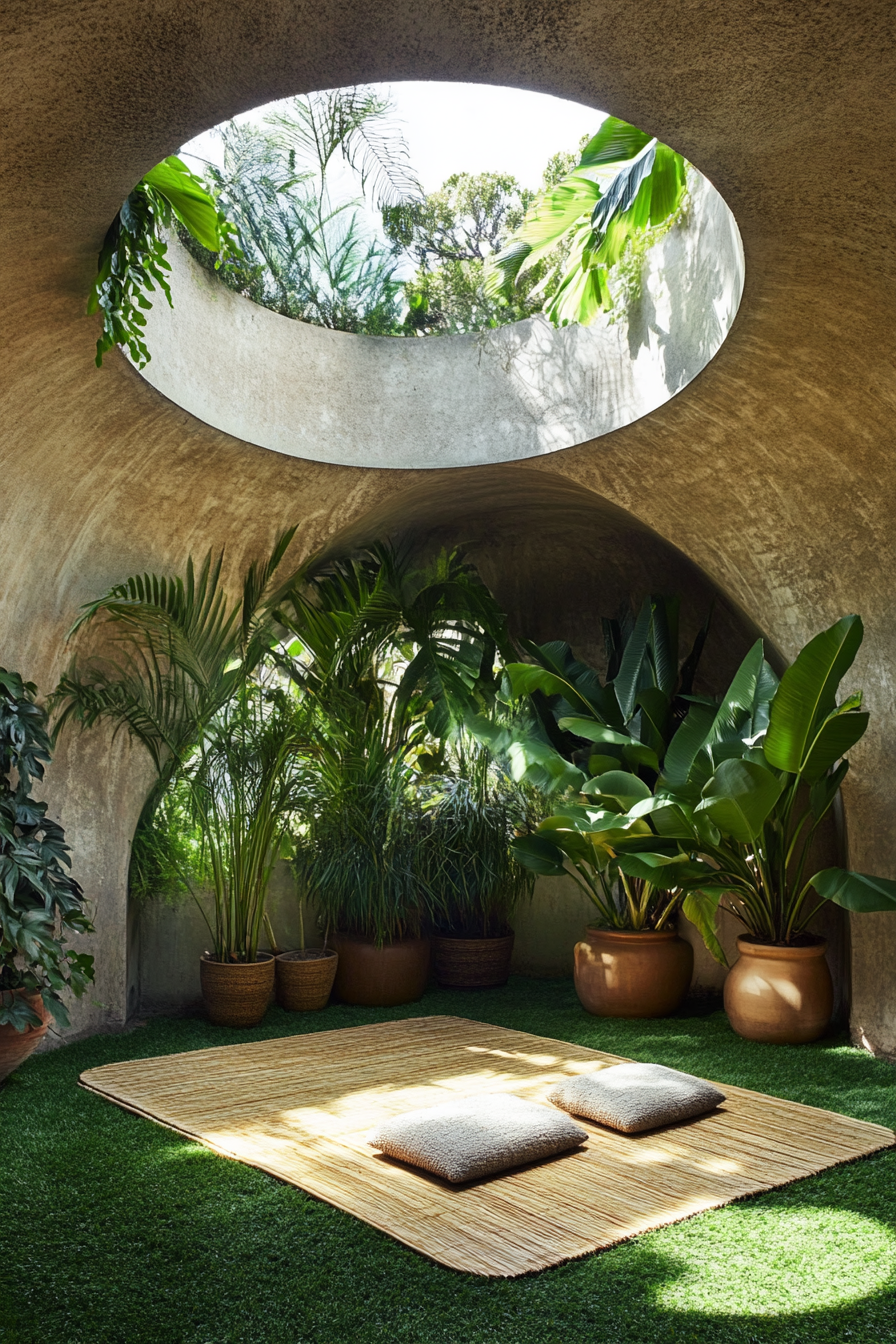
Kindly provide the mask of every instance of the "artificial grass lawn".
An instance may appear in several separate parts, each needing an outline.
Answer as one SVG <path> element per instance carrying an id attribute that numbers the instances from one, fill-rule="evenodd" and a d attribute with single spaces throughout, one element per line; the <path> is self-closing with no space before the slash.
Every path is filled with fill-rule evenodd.
<path id="1" fill-rule="evenodd" d="M 125 1035 L 96 1037 L 29 1060 L 0 1090 L 0 1201 L 4 1233 L 0 1264 L 0 1339 L 5 1344 L 138 1344 L 475 1344 L 482 1340 L 514 1344 L 651 1344 L 655 1341 L 743 1342 L 776 1341 L 876 1344 L 896 1340 L 896 1151 L 892 1150 L 640 1237 L 602 1253 L 518 1280 L 483 1280 L 438 1267 L 354 1218 L 234 1161 L 224 1159 L 75 1086 L 85 1068 L 119 1060 L 425 1014 L 457 1014 L 654 1062 L 896 1127 L 896 1070 L 850 1047 L 844 1036 L 797 1048 L 751 1044 L 734 1035 L 721 1011 L 686 1010 L 671 1020 L 639 1022 L 591 1019 L 579 1007 L 570 982 L 515 979 L 505 989 L 480 992 L 432 991 L 419 1003 L 391 1011 L 336 1007 L 302 1016 L 272 1009 L 261 1027 L 243 1032 L 217 1028 L 199 1019 L 158 1019 Z"/>

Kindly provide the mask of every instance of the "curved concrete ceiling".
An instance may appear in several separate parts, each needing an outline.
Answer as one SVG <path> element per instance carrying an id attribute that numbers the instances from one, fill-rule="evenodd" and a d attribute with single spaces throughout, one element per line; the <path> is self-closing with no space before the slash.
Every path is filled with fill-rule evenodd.
<path id="1" fill-rule="evenodd" d="M 476 334 L 409 339 L 352 335 L 285 318 L 230 291 L 173 240 L 168 248 L 173 309 L 158 297 L 146 317 L 145 338 L 152 357 L 142 374 L 153 387 L 206 423 L 251 443 L 296 457 L 353 466 L 428 469 L 512 461 L 552 452 L 603 436 L 655 410 L 688 385 L 712 359 L 731 329 L 743 292 L 743 250 L 735 219 L 711 183 L 691 168 L 685 217 L 648 253 L 640 295 L 624 316 L 556 330 L 542 316 Z"/>
<path id="2" fill-rule="evenodd" d="M 889 183 L 896 65 L 890 0 L 797 5 L 746 0 L 719 6 L 619 0 L 498 0 L 486 6 L 463 0 L 271 0 L 248 6 L 244 0 L 82 0 L 76 5 L 34 0 L 0 11 L 4 139 L 0 155 L 0 264 L 3 278 L 0 448 L 3 488 L 4 661 L 49 687 L 65 656 L 63 638 L 79 603 L 135 569 L 182 566 L 186 554 L 227 542 L 232 564 L 262 551 L 282 524 L 300 522 L 296 550 L 309 551 L 413 484 L 416 473 L 334 466 L 267 452 L 208 426 L 153 389 L 118 356 L 93 369 L 94 322 L 82 315 L 100 241 L 120 202 L 145 171 L 200 131 L 261 103 L 306 90 L 406 78 L 477 81 L 539 90 L 611 111 L 675 146 L 713 182 L 738 220 L 746 259 L 745 295 L 729 337 L 697 379 L 657 411 L 600 439 L 499 469 L 559 475 L 612 502 L 671 541 L 791 655 L 808 636 L 846 611 L 861 611 L 868 631 L 853 684 L 864 685 L 873 725 L 854 759 L 844 796 L 852 864 L 860 870 L 896 874 L 892 800 L 896 787 L 896 530 L 896 364 L 894 360 L 894 200 Z M 133 765 L 74 738 L 54 764 L 54 781 L 84 885 L 93 891 L 109 927 L 122 928 L 127 849 L 136 796 Z M 853 919 L 854 1033 L 896 1054 L 896 920 L 880 915 Z M 96 996 L 121 1015 L 124 951 L 106 956 Z M 481 468 L 426 473 L 433 488 L 450 478 L 459 502 Z M 557 583 L 575 583 L 575 554 L 553 572 Z"/>

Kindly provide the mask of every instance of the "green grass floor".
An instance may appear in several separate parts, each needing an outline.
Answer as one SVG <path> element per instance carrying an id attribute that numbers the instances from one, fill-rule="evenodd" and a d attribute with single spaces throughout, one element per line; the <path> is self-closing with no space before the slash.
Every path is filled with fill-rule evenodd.
<path id="1" fill-rule="evenodd" d="M 597 1343 L 815 1341 L 875 1344 L 896 1340 L 896 1151 L 892 1150 L 649 1234 L 582 1260 L 516 1280 L 485 1280 L 441 1268 L 354 1218 L 234 1161 L 229 1161 L 76 1087 L 83 1069 L 125 1059 L 433 1013 L 457 1014 L 648 1060 L 884 1124 L 896 1126 L 896 1069 L 850 1047 L 844 1036 L 797 1048 L 750 1044 L 733 1035 L 722 1012 L 697 1008 L 659 1022 L 592 1019 L 580 1009 L 570 982 L 514 979 L 506 989 L 481 992 L 431 991 L 420 1003 L 387 1012 L 337 1006 L 307 1017 L 272 1009 L 261 1027 L 236 1033 L 197 1019 L 157 1019 L 124 1035 L 99 1036 L 29 1060 L 0 1090 L 0 1340 L 8 1344 L 339 1344 Z"/>

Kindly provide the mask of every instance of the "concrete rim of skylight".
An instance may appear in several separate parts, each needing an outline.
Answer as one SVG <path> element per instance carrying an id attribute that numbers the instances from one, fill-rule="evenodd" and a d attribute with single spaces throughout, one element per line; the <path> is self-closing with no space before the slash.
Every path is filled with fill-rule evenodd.
<path id="1" fill-rule="evenodd" d="M 413 338 L 377 337 L 339 332 L 283 317 L 227 289 L 173 241 L 168 248 L 174 309 L 157 300 L 147 315 L 146 338 L 152 357 L 142 374 L 148 383 L 201 421 L 246 442 L 293 457 L 347 466 L 402 469 L 443 469 L 524 460 L 594 440 L 650 414 L 688 386 L 717 353 L 734 322 L 744 287 L 743 243 L 733 214 L 711 183 L 691 167 L 687 207 L 682 218 L 647 254 L 641 292 L 626 318 L 555 329 L 541 316 L 473 334 Z"/>

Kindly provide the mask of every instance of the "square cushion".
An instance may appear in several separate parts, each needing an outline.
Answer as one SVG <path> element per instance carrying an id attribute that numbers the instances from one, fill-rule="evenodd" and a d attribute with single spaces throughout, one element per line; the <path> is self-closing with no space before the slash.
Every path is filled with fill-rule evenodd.
<path id="1" fill-rule="evenodd" d="M 712 1110 L 725 1100 L 725 1094 L 705 1080 L 661 1065 L 640 1063 L 624 1063 L 577 1076 L 556 1084 L 548 1094 L 548 1100 L 564 1110 L 625 1133 L 636 1133 L 692 1118 Z"/>
<path id="2" fill-rule="evenodd" d="M 368 1136 L 368 1143 L 383 1153 L 422 1168 L 453 1183 L 477 1179 L 525 1163 L 551 1156 L 581 1145 L 589 1135 L 566 1115 L 560 1115 L 546 1106 L 530 1103 L 513 1095 L 487 1094 L 453 1100 L 436 1106 L 406 1113 L 382 1123 Z"/>

